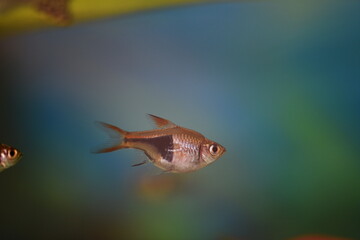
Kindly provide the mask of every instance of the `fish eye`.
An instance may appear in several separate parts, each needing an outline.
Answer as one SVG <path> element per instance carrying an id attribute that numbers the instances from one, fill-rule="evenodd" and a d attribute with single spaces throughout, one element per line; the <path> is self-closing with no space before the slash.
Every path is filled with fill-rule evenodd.
<path id="1" fill-rule="evenodd" d="M 11 158 L 13 158 L 17 155 L 17 151 L 13 149 L 12 149 L 8 152 L 8 156 Z"/>
<path id="2" fill-rule="evenodd" d="M 218 150 L 219 152 L 219 147 L 217 145 L 213 144 L 214 145 L 211 145 L 209 149 L 211 154 L 213 155 L 217 154 Z"/>

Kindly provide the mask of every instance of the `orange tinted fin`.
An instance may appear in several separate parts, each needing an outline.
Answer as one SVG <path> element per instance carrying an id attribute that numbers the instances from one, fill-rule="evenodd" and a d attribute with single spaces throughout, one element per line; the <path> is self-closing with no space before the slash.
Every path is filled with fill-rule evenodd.
<path id="1" fill-rule="evenodd" d="M 157 127 L 162 128 L 169 128 L 174 127 L 177 125 L 172 122 L 166 119 L 158 117 L 154 115 L 150 114 L 147 115 L 153 120 L 153 121 Z"/>
<path id="2" fill-rule="evenodd" d="M 110 152 L 124 148 L 126 148 L 125 144 L 124 144 L 123 140 L 128 133 L 128 132 L 122 129 L 107 123 L 101 122 L 96 122 L 107 129 L 111 130 L 111 132 L 109 132 L 111 137 L 116 139 L 116 142 L 111 144 L 111 146 L 103 148 L 99 150 L 95 151 L 95 153 L 103 153 Z M 116 134 L 116 136 L 113 135 L 114 131 Z"/>

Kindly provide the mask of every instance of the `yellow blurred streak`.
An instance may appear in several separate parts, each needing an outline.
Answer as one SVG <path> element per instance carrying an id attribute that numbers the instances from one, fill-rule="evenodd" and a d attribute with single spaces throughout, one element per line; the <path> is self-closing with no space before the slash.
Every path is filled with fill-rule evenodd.
<path id="1" fill-rule="evenodd" d="M 89 1 L 93 4 L 87 4 L 88 0 L 75 0 L 72 4 L 72 8 L 75 16 L 78 21 L 82 21 L 94 18 L 99 18 L 111 15 L 124 14 L 139 11 L 155 8 L 164 7 L 174 5 L 186 4 L 200 2 L 207 2 L 204 0 L 133 0 L 129 1 L 117 0 L 97 1 Z"/>
<path id="2" fill-rule="evenodd" d="M 211 2 L 219 2 L 222 0 L 129 0 L 79 0 L 71 0 L 69 4 L 68 8 L 72 18 L 71 24 L 74 24 L 96 19 L 118 15 L 132 13 L 156 8 L 176 6 L 185 4 Z M 65 24 L 58 21 L 52 16 L 39 11 L 35 8 L 36 1 L 34 2 L 19 4 L 7 10 L 0 11 L 0 36 L 6 36 L 26 31 L 49 27 L 65 25 Z M 11 0 L 15 2 L 17 0 Z"/>

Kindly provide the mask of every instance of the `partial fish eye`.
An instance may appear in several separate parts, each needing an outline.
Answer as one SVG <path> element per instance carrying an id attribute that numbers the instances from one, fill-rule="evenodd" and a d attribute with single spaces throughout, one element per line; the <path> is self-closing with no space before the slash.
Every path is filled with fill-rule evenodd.
<path id="1" fill-rule="evenodd" d="M 217 154 L 218 150 L 219 152 L 219 147 L 218 146 L 214 144 L 215 145 L 211 145 L 209 149 L 211 154 L 213 155 Z"/>
<path id="2" fill-rule="evenodd" d="M 17 155 L 17 151 L 13 149 L 12 149 L 8 152 L 8 156 L 11 158 L 13 158 Z"/>

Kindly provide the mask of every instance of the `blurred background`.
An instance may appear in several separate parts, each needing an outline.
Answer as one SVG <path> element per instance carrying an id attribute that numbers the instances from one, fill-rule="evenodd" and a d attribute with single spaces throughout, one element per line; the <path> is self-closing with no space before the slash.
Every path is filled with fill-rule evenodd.
<path id="1" fill-rule="evenodd" d="M 317 234 L 349 239 L 360 239 L 360 110 L 360 1 L 244 1 L 180 6 L 144 11 L 76 25 L 64 28 L 53 28 L 0 38 L 0 142 L 19 148 L 25 156 L 17 165 L 0 173 L 1 239 L 108 239 L 181 240 L 185 239 L 224 240 L 228 239 L 255 240 L 291 239 L 300 236 Z M 228 150 L 221 159 L 206 168 L 187 174 L 164 174 L 150 163 L 133 169 L 131 165 L 146 158 L 142 152 L 132 149 L 97 155 L 90 152 L 108 141 L 108 135 L 93 123 L 98 120 L 113 124 L 130 131 L 154 128 L 145 113 L 164 117 L 182 126 L 196 130 L 225 146 Z"/>

